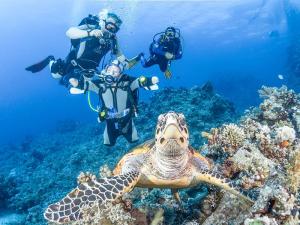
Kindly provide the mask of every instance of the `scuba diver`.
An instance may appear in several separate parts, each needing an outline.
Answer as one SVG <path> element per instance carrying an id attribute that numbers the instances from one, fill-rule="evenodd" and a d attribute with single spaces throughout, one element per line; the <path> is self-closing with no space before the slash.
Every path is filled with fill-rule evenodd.
<path id="1" fill-rule="evenodd" d="M 90 76 L 94 75 L 93 70 L 96 70 L 102 60 L 104 60 L 104 56 L 110 51 L 112 55 L 116 55 L 119 61 L 123 63 L 128 69 L 137 63 L 140 57 L 136 57 L 130 60 L 127 60 L 120 50 L 118 44 L 116 34 L 119 30 L 122 23 L 121 19 L 116 14 L 105 11 L 101 11 L 98 16 L 89 15 L 89 16 L 83 19 L 77 27 L 72 27 L 67 30 L 66 34 L 71 40 L 71 49 L 65 60 L 59 59 L 55 60 L 54 56 L 49 56 L 40 62 L 26 68 L 26 70 L 35 73 L 41 71 L 49 64 L 52 76 L 56 79 L 60 79 L 60 83 L 61 83 L 68 87 L 70 85 L 70 81 L 75 83 L 79 80 L 83 78 L 81 73 L 83 72 Z M 72 82 L 71 86 L 75 86 Z"/>
<path id="2" fill-rule="evenodd" d="M 155 64 L 158 64 L 161 71 L 164 72 L 166 78 L 170 78 L 172 75 L 170 69 L 171 61 L 173 60 L 180 59 L 182 56 L 182 47 L 180 37 L 180 30 L 173 27 L 169 27 L 164 31 L 166 32 L 161 32 L 157 34 L 153 37 L 153 41 L 150 46 L 149 49 L 150 53 L 150 57 L 146 60 L 143 53 L 142 52 L 141 58 L 141 62 L 143 67 L 149 67 Z M 159 38 L 156 37 L 160 34 Z"/>
<path id="3" fill-rule="evenodd" d="M 92 91 L 98 94 L 102 106 L 98 110 L 92 109 L 98 112 L 98 121 L 102 122 L 106 121 L 106 126 L 104 132 L 104 144 L 110 146 L 115 145 L 117 138 L 122 134 L 130 144 L 139 140 L 136 128 L 133 121 L 133 117 L 137 116 L 138 90 L 141 87 L 147 90 L 157 90 L 159 80 L 157 76 L 149 77 L 141 76 L 138 78 L 124 74 L 124 66 L 119 60 L 113 60 L 98 76 L 94 76 L 94 79 L 85 81 L 84 83 L 79 84 L 77 88 L 71 88 L 70 91 L 73 94 L 79 94 L 84 93 L 87 91 Z M 89 104 L 91 105 L 89 99 Z"/>

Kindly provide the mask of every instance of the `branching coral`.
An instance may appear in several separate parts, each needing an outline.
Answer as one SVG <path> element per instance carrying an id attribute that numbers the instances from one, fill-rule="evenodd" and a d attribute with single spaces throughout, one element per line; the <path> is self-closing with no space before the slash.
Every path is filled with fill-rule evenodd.
<path id="1" fill-rule="evenodd" d="M 240 147 L 241 147 L 245 139 L 244 130 L 236 125 L 234 124 L 229 124 L 223 126 L 220 133 L 220 141 L 226 152 L 233 153 Z"/>
<path id="2" fill-rule="evenodd" d="M 215 128 L 211 129 L 210 133 L 204 132 L 202 132 L 202 137 L 204 137 L 208 139 L 208 144 L 216 147 L 219 146 L 225 151 L 229 153 L 230 154 L 234 154 L 237 149 L 242 145 L 245 139 L 245 136 L 243 128 L 237 126 L 237 125 L 230 123 L 232 124 L 228 124 L 224 125 L 220 128 Z"/>

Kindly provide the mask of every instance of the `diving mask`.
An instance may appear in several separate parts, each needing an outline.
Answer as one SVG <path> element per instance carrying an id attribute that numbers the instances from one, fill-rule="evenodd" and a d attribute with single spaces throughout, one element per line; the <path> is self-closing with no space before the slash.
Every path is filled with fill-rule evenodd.
<path id="1" fill-rule="evenodd" d="M 120 28 L 118 27 L 116 23 L 105 21 L 105 29 L 112 33 L 114 33 L 114 34 L 118 32 Z"/>
<path id="2" fill-rule="evenodd" d="M 110 84 L 118 82 L 119 78 L 120 77 L 115 77 L 109 74 L 105 74 L 104 77 L 104 81 L 108 84 Z"/>

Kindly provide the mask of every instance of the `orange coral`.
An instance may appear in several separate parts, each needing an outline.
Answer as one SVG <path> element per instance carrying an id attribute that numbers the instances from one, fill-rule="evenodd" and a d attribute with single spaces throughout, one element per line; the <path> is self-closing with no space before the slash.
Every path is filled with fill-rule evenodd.
<path id="1" fill-rule="evenodd" d="M 285 148 L 289 146 L 290 144 L 288 140 L 285 140 L 280 143 L 279 144 L 280 148 Z"/>

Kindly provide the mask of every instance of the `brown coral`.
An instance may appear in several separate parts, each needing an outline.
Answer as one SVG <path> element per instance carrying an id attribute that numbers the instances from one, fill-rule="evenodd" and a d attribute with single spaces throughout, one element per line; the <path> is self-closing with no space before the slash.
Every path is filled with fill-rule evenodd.
<path id="1" fill-rule="evenodd" d="M 300 186 L 300 146 L 298 146 L 298 147 L 290 156 L 290 164 L 289 164 L 287 169 L 288 179 L 288 183 L 290 188 L 293 193 L 295 193 L 299 190 Z"/>

